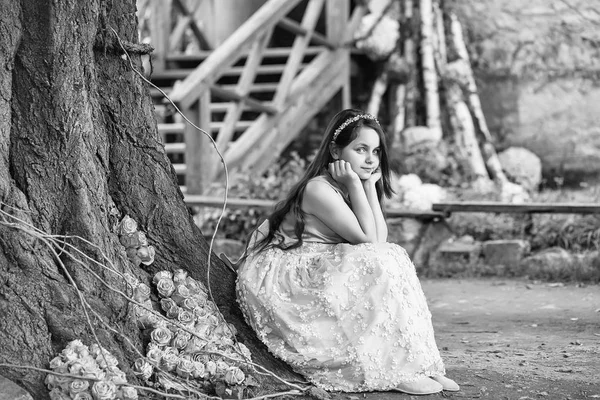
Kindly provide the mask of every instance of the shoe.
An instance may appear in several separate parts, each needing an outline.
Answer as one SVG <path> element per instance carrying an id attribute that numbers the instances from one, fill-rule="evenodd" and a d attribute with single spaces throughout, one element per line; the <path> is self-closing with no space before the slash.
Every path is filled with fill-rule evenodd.
<path id="1" fill-rule="evenodd" d="M 403 383 L 396 386 L 395 390 L 408 394 L 413 395 L 424 395 L 438 393 L 443 390 L 443 385 L 427 377 L 424 377 L 412 382 Z"/>
<path id="2" fill-rule="evenodd" d="M 439 383 L 443 386 L 443 390 L 445 391 L 454 392 L 461 390 L 460 389 L 459 385 L 454 381 L 442 375 L 438 376 L 432 376 L 431 379 Z"/>

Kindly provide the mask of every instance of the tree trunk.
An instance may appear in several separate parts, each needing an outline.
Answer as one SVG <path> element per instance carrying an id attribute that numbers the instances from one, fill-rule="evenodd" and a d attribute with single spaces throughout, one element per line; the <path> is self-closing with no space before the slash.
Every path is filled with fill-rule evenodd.
<path id="1" fill-rule="evenodd" d="M 119 273 L 130 272 L 146 283 L 158 270 L 184 268 L 195 278 L 209 285 L 224 317 L 238 328 L 240 341 L 248 345 L 256 361 L 285 377 L 296 377 L 285 364 L 272 358 L 244 323 L 235 301 L 234 285 L 235 275 L 213 256 L 208 280 L 208 247 L 185 204 L 157 129 L 148 87 L 122 57 L 112 29 L 125 41 L 137 43 L 135 0 L 116 2 L 104 0 L 43 2 L 36 0 L 5 0 L 0 3 L 0 58 L 4 67 L 0 73 L 0 193 L 3 212 L 16 216 L 47 234 L 79 236 L 95 244 L 97 248 L 75 239 L 67 240 L 95 260 L 102 261 L 102 254 L 106 255 Z M 91 345 L 92 337 L 76 291 L 51 250 L 43 241 L 6 224 L 14 221 L 4 215 L 0 228 L 0 363 L 47 368 L 49 360 L 71 340 L 79 339 Z M 111 327 L 127 335 L 143 353 L 141 336 L 125 300 L 107 288 L 91 273 L 62 252 L 59 256 L 67 271 L 90 304 Z M 156 251 L 155 263 L 143 269 L 129 263 L 113 229 L 115 210 L 121 215 L 129 214 L 138 222 Z M 131 346 L 92 316 L 92 324 L 103 345 L 115 355 L 126 373 L 137 354 Z M 25 369 L 1 367 L 0 373 L 23 386 L 37 399 L 48 398 L 41 373 Z M 125 285 L 121 277 L 89 262 L 90 269 L 111 285 L 123 291 Z M 140 54 L 132 54 L 136 68 L 140 69 Z"/>
<path id="2" fill-rule="evenodd" d="M 434 53 L 434 46 L 433 6 L 431 0 L 420 0 L 421 35 L 421 58 L 425 97 L 426 113 L 426 125 L 432 132 L 436 134 L 436 141 L 439 142 L 442 138 L 439 96 L 438 87 L 438 79 L 435 66 Z"/>

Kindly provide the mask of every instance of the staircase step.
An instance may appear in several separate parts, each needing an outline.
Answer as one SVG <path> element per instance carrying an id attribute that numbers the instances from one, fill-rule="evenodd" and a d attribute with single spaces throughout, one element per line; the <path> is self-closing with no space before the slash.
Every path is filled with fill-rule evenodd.
<path id="1" fill-rule="evenodd" d="M 177 69 L 169 69 L 162 71 L 153 73 L 151 78 L 153 81 L 160 80 L 183 80 L 195 70 L 194 68 L 181 68 Z M 285 64 L 271 64 L 267 65 L 260 65 L 257 70 L 257 75 L 266 74 L 279 74 L 283 72 L 285 68 Z M 245 67 L 243 66 L 234 66 L 224 71 L 222 76 L 239 76 Z M 301 68 L 305 65 L 301 65 Z"/>
<path id="2" fill-rule="evenodd" d="M 249 91 L 250 93 L 263 92 L 273 92 L 277 90 L 279 84 L 278 82 L 274 82 L 272 83 L 262 83 L 254 84 L 250 87 Z M 237 85 L 230 85 L 226 84 L 224 85 L 220 85 L 220 88 L 221 87 L 228 90 L 235 90 L 237 87 Z"/>
<path id="3" fill-rule="evenodd" d="M 197 62 L 199 63 L 203 61 L 210 55 L 211 51 L 200 51 L 193 54 L 180 54 L 174 53 L 167 56 L 166 58 L 168 62 Z M 291 49 L 290 47 L 274 47 L 272 48 L 267 48 L 263 54 L 263 59 L 289 56 Z M 310 56 L 317 55 L 328 48 L 322 46 L 312 46 L 307 48 L 304 54 Z M 247 53 L 243 53 L 243 57 L 247 56 Z"/>
<path id="4" fill-rule="evenodd" d="M 186 164 L 172 164 L 177 174 L 185 174 L 187 169 L 187 168 Z"/>
<path id="5" fill-rule="evenodd" d="M 180 134 L 185 133 L 185 123 L 157 123 L 159 133 L 166 134 L 168 133 L 173 134 L 181 133 Z M 240 120 L 236 125 L 236 131 L 244 130 L 251 126 L 255 122 L 248 120 Z M 223 122 L 210 122 L 211 131 L 218 131 L 224 124 Z"/>
<path id="6" fill-rule="evenodd" d="M 185 150 L 185 143 L 183 142 L 180 142 L 176 143 L 166 143 L 164 144 L 165 150 L 168 154 L 171 153 L 183 153 Z"/>

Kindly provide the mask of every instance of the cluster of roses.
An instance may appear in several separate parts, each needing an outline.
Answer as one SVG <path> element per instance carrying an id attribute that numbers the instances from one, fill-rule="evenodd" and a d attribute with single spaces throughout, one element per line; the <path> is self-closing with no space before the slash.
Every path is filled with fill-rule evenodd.
<path id="1" fill-rule="evenodd" d="M 45 382 L 50 392 L 50 400 L 138 400 L 138 394 L 136 389 L 127 385 L 125 373 L 118 368 L 118 361 L 109 351 L 95 344 L 88 347 L 78 340 L 74 340 L 69 343 L 60 355 L 50 361 L 50 369 L 59 374 L 77 375 L 82 377 L 77 378 L 49 373 L 46 377 Z"/>
<path id="2" fill-rule="evenodd" d="M 166 317 L 155 312 L 151 312 L 150 288 L 142 283 L 128 282 L 133 287 L 134 299 L 143 306 L 135 305 L 135 311 L 139 326 L 150 333 L 150 342 L 147 347 L 146 357 L 137 359 L 132 369 L 135 374 L 145 380 L 149 380 L 153 377 L 160 387 L 166 390 L 172 389 L 185 390 L 181 382 L 192 380 L 205 389 L 215 389 L 219 384 L 239 392 L 247 383 L 246 375 L 242 369 L 250 359 L 250 352 L 245 346 L 234 341 L 235 327 L 223 321 L 216 306 L 208 297 L 207 291 L 203 284 L 188 276 L 183 269 L 174 272 L 160 271 L 152 278 L 160 298 L 160 307 Z"/>
<path id="3" fill-rule="evenodd" d="M 363 50 L 368 57 L 375 61 L 383 60 L 389 56 L 396 47 L 397 42 L 399 38 L 399 23 L 394 19 L 386 15 L 381 16 L 374 13 L 365 15 L 362 20 L 353 37 L 357 40 L 356 47 Z"/>
<path id="4" fill-rule="evenodd" d="M 118 233 L 120 242 L 126 249 L 126 253 L 129 259 L 135 266 L 139 266 L 140 264 L 149 265 L 153 263 L 155 255 L 155 248 L 148 244 L 147 237 L 143 232 L 139 231 L 137 222 L 132 218 L 126 215 L 119 224 L 118 229 Z"/>

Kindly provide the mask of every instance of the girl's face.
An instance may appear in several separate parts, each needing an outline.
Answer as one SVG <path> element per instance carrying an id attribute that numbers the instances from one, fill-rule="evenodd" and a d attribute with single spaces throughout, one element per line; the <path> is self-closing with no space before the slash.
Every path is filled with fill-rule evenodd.
<path id="1" fill-rule="evenodd" d="M 378 134 L 373 128 L 366 127 L 359 128 L 357 137 L 345 147 L 337 151 L 338 158 L 350 163 L 352 168 L 357 174 L 361 180 L 365 180 L 369 178 L 374 171 L 379 167 L 380 161 L 380 139 Z"/>

